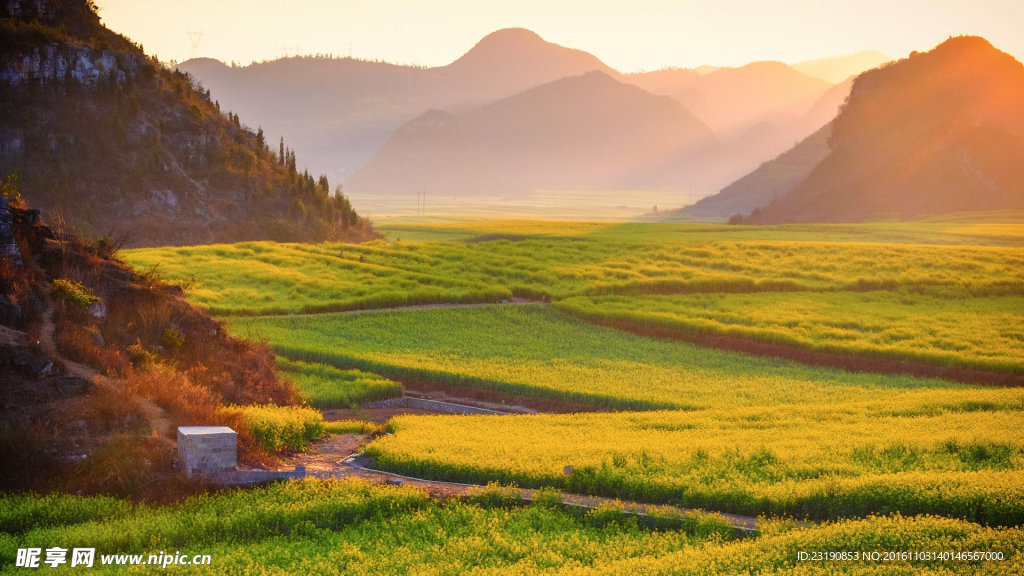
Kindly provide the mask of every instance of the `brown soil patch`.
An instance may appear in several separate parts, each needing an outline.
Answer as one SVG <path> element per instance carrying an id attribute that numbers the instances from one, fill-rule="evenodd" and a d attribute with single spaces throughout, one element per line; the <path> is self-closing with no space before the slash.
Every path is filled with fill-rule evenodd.
<path id="1" fill-rule="evenodd" d="M 606 410 L 588 404 L 552 398 L 513 395 L 489 388 L 476 388 L 452 386 L 424 380 L 410 380 L 394 379 L 403 385 L 409 394 L 435 400 L 465 404 L 498 410 L 507 410 L 511 407 L 522 407 L 538 412 L 563 414 L 568 413 L 597 412 Z"/>
<path id="2" fill-rule="evenodd" d="M 786 359 L 809 365 L 837 368 L 853 372 L 865 372 L 883 374 L 899 374 L 940 379 L 969 384 L 1008 387 L 1024 387 L 1024 374 L 1013 374 L 969 368 L 940 366 L 917 361 L 855 355 L 808 349 L 793 345 L 770 343 L 744 337 L 690 332 L 683 332 L 661 328 L 643 328 L 604 321 L 587 319 L 588 322 L 644 336 L 688 342 L 704 347 Z"/>

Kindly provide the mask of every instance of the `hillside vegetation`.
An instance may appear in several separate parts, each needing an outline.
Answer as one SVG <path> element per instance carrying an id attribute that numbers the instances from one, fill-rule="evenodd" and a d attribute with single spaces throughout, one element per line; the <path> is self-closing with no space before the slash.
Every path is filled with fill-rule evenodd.
<path id="1" fill-rule="evenodd" d="M 182 479 L 175 465 L 175 428 L 179 425 L 229 425 L 238 432 L 238 456 L 242 466 L 276 461 L 273 453 L 285 447 L 299 449 L 290 430 L 300 425 L 305 441 L 323 434 L 320 413 L 295 409 L 299 397 L 291 382 L 276 375 L 274 353 L 264 345 L 241 341 L 227 334 L 223 326 L 183 300 L 181 286 L 162 281 L 151 271 L 135 271 L 113 258 L 110 242 L 87 243 L 68 233 L 58 235 L 46 225 L 20 220 L 10 225 L 2 220 L 10 214 L 1 210 L 0 226 L 12 232 L 21 262 L 0 257 L 0 413 L 0 457 L 6 462 L 0 477 L 0 491 L 62 491 L 113 494 L 140 499 L 168 500 L 203 489 L 205 483 Z M 284 436 L 289 441 L 269 441 Z M 0 196 L 0 207 L 8 206 Z"/>
<path id="2" fill-rule="evenodd" d="M 188 244 L 249 239 L 317 240 L 366 237 L 373 234 L 339 190 L 332 191 L 326 177 L 316 178 L 304 171 L 292 151 L 281 142 L 266 142 L 262 130 L 247 127 L 237 115 L 221 112 L 216 97 L 179 72 L 167 70 L 130 41 L 104 28 L 87 1 L 60 2 L 48 0 L 36 3 L 13 3 L 0 10 L 0 28 L 4 39 L 0 59 L 0 174 L 13 174 L 26 200 L 44 212 L 59 212 L 85 236 L 126 236 L 130 245 Z"/>

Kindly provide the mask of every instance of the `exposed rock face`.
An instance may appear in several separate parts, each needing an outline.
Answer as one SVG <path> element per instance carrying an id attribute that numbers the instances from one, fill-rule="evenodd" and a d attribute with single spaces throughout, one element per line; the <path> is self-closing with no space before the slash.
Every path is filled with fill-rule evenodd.
<path id="1" fill-rule="evenodd" d="M 123 53 L 116 54 L 109 50 L 95 50 L 90 48 L 61 45 L 57 42 L 25 52 L 8 55 L 0 65 L 0 84 L 16 86 L 32 81 L 43 83 L 73 81 L 84 86 L 92 87 L 105 80 L 112 80 L 123 84 L 127 78 L 136 74 L 140 65 L 138 55 Z"/>
<path id="2" fill-rule="evenodd" d="M 6 5 L 7 14 L 14 18 L 27 19 L 37 19 L 44 21 L 53 19 L 56 15 L 56 7 L 48 0 L 7 0 Z"/>
<path id="3" fill-rule="evenodd" d="M 6 198 L 0 196 L 0 258 L 11 262 L 19 267 L 23 264 L 21 256 L 15 241 L 12 227 L 13 217 L 10 211 Z"/>
<path id="4" fill-rule="evenodd" d="M 131 45 L 129 40 L 97 33 L 102 30 L 98 16 L 91 10 L 89 2 L 56 0 L 0 0 L 0 18 L 10 18 L 28 25 L 14 26 L 0 55 L 0 85 L 17 86 L 32 82 L 40 84 L 73 81 L 84 86 L 96 86 L 100 81 L 111 80 L 121 83 L 137 74 L 144 59 L 144 55 L 128 50 L 116 50 L 115 44 Z M 60 33 L 49 32 L 43 26 L 59 29 Z M 73 38 L 87 42 L 68 41 Z"/>

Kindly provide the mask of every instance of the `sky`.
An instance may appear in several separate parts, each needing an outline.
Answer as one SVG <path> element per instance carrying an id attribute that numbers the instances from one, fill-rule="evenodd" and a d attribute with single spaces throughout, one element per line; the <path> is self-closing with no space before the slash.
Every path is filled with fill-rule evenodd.
<path id="1" fill-rule="evenodd" d="M 242 64 L 304 54 L 328 54 L 427 66 L 442 66 L 458 58 L 489 32 L 508 27 L 525 27 L 556 44 L 586 50 L 623 73 L 667 67 L 736 66 L 760 60 L 777 60 L 789 63 L 874 49 L 898 59 L 915 50 L 925 52 L 952 35 L 982 35 L 998 48 L 1024 60 L 1024 0 L 454 0 L 97 0 L 103 24 L 135 41 L 164 61 L 181 61 L 201 56 Z"/>

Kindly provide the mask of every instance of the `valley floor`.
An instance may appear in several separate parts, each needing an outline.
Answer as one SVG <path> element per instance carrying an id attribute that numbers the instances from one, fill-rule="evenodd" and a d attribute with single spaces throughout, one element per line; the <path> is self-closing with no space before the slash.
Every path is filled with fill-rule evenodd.
<path id="1" fill-rule="evenodd" d="M 11 501 L 0 515 L 10 528 L 3 553 L 52 535 L 64 542 L 99 542 L 115 551 L 143 551 L 146 543 L 216 551 L 231 573 L 321 567 L 329 572 L 548 573 L 1009 573 L 1021 570 L 1024 516 L 1024 445 L 1018 432 L 1024 417 L 1024 229 L 1018 223 L 950 222 L 761 228 L 693 225 L 506 222 L 391 226 L 386 240 L 357 245 L 255 243 L 130 251 L 127 259 L 183 285 L 189 299 L 219 315 L 234 334 L 262 340 L 276 349 L 279 371 L 294 380 L 309 404 L 358 431 L 334 434 L 289 462 L 307 466 L 313 476 L 402 481 L 403 487 L 316 480 L 215 496 L 164 509 L 142 509 L 119 521 L 132 536 L 91 536 L 65 517 L 42 521 L 32 501 Z M 503 402 L 555 413 L 459 416 L 364 408 L 366 403 L 400 395 L 407 389 L 461 396 L 496 407 Z M 780 349 L 851 360 L 853 371 L 780 358 Z M 763 350 L 760 356 L 693 345 L 729 338 Z M 840 555 L 849 552 L 896 554 L 892 563 Z M 733 526 L 755 522 L 758 534 L 734 540 Z M 625 515 L 618 498 L 648 510 L 648 516 Z M 187 513 L 200 519 L 187 537 L 178 530 Z M 698 508 L 736 516 L 687 512 Z M 228 546 L 250 542 L 244 553 Z"/>

